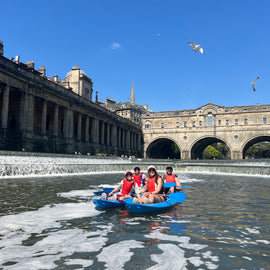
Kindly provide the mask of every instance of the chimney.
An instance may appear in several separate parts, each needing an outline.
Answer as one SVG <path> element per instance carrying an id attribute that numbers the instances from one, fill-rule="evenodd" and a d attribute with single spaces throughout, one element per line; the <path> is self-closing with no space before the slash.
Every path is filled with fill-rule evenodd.
<path id="1" fill-rule="evenodd" d="M 31 61 L 27 61 L 26 64 L 28 68 L 34 69 L 34 63 L 32 59 Z"/>
<path id="2" fill-rule="evenodd" d="M 59 82 L 59 78 L 58 75 L 54 75 L 53 79 L 55 82 Z"/>
<path id="3" fill-rule="evenodd" d="M 0 42 L 0 56 L 3 56 L 4 54 L 4 47 L 2 39 Z"/>
<path id="4" fill-rule="evenodd" d="M 46 77 L 46 71 L 45 66 L 41 66 L 38 70 L 39 73 L 40 71 L 41 75 L 42 76 Z"/>

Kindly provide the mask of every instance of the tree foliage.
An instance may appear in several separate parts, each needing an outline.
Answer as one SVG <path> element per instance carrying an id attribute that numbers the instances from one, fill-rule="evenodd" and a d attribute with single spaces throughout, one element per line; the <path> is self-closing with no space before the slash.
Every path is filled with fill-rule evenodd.
<path id="1" fill-rule="evenodd" d="M 270 158 L 270 143 L 268 142 L 262 142 L 255 144 L 248 148 L 248 149 L 245 153 L 245 158 L 256 158 L 254 159 L 263 158 Z"/>

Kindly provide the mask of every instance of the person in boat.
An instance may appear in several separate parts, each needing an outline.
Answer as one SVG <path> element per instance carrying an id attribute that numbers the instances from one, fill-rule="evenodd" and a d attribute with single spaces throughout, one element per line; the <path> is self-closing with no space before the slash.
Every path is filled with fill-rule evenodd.
<path id="1" fill-rule="evenodd" d="M 120 185 L 112 190 L 108 195 L 108 198 L 106 193 L 102 193 L 101 195 L 101 199 L 116 200 L 122 200 L 126 199 L 131 198 L 131 193 L 135 192 L 134 191 L 134 182 L 133 175 L 131 170 L 127 170 L 124 175 L 125 175 L 124 179 L 121 181 Z M 115 193 L 118 192 L 117 194 Z"/>
<path id="2" fill-rule="evenodd" d="M 163 189 L 162 191 L 163 186 L 163 182 L 162 178 L 158 175 L 155 167 L 151 165 L 151 166 L 148 167 L 148 178 L 145 186 L 138 192 L 143 193 L 141 197 L 139 196 L 135 197 L 133 200 L 134 203 L 143 203 L 145 204 L 162 202 L 166 200 L 165 199 L 163 195 Z"/>
<path id="3" fill-rule="evenodd" d="M 168 188 L 164 188 L 165 195 L 166 194 L 174 193 L 176 191 L 180 191 L 182 190 L 180 181 L 175 173 L 174 175 L 173 172 L 173 167 L 169 165 L 166 168 L 166 173 L 163 180 L 165 184 L 166 183 L 175 183 L 175 186 Z"/>
<path id="4" fill-rule="evenodd" d="M 141 172 L 139 167 L 135 167 L 134 170 L 133 176 L 134 182 L 135 187 L 137 184 L 138 188 L 142 188 L 145 184 L 147 180 L 146 175 Z"/>

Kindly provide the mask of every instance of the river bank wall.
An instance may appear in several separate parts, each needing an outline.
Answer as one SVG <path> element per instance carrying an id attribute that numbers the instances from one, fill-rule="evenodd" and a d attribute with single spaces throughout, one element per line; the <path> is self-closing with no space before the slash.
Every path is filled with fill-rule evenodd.
<path id="1" fill-rule="evenodd" d="M 100 157 L 94 156 L 72 155 L 45 154 L 35 153 L 15 152 L 1 151 L 0 154 L 0 178 L 28 177 L 31 176 L 59 176 L 63 175 L 84 174 L 114 172 L 122 172 L 128 169 L 133 170 L 134 166 L 139 166 L 142 171 L 146 172 L 149 165 L 155 165 L 157 169 L 160 173 L 165 173 L 165 169 L 167 165 L 174 165 L 174 171 L 178 171 L 194 173 L 210 173 L 215 174 L 219 173 L 226 174 L 257 175 L 270 177 L 270 159 L 256 160 L 193 160 L 189 161 L 175 160 L 142 159 L 122 157 Z"/>

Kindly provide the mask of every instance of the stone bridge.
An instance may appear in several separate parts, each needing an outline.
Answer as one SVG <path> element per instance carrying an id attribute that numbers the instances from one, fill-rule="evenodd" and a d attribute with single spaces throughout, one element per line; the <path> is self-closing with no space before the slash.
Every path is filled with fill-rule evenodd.
<path id="1" fill-rule="evenodd" d="M 187 110 L 156 112 L 148 112 L 143 117 L 144 156 L 151 158 L 171 158 L 170 149 L 173 141 L 178 146 L 180 154 L 178 158 L 189 160 L 190 159 L 201 159 L 203 150 L 209 145 L 215 142 L 222 142 L 227 146 L 229 159 L 243 159 L 246 151 L 253 144 L 264 141 L 270 141 L 270 105 L 239 106 L 231 107 L 218 106 L 210 103 L 196 109 Z M 167 156 L 161 156 L 160 153 L 166 153 Z"/>

